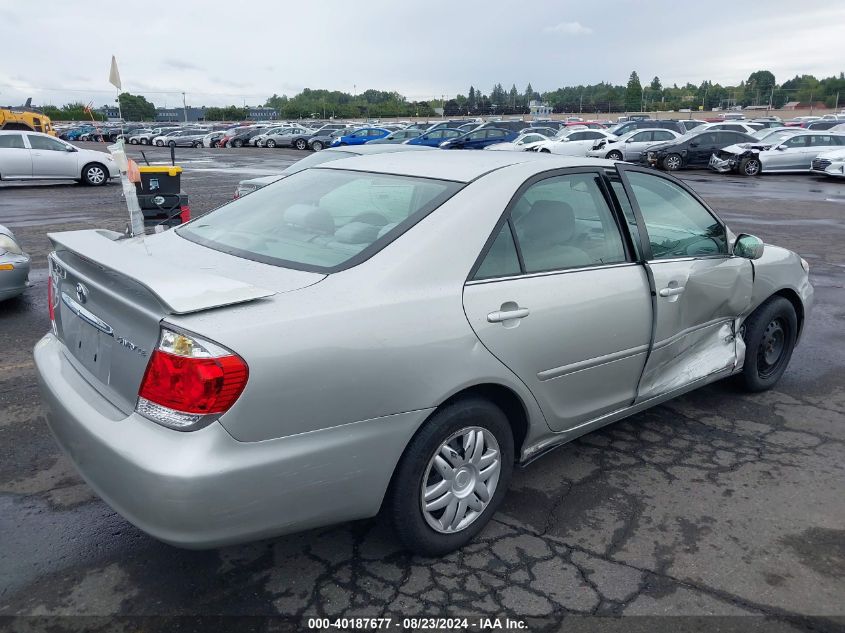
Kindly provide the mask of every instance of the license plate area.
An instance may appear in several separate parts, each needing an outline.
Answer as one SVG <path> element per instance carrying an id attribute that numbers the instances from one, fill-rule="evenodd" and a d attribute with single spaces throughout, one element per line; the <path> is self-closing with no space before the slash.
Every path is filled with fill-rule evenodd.
<path id="1" fill-rule="evenodd" d="M 105 384 L 109 384 L 109 372 L 111 364 L 112 343 L 114 336 L 112 328 L 106 323 L 75 301 L 67 293 L 62 293 L 62 332 L 64 342 L 67 348 L 82 366 Z"/>

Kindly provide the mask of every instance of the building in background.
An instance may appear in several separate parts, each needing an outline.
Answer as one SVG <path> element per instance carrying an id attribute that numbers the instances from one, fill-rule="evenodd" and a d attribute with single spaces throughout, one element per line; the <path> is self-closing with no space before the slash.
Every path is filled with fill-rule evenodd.
<path id="1" fill-rule="evenodd" d="M 260 106 L 254 107 L 247 107 L 247 119 L 257 121 L 267 121 L 276 120 L 279 118 L 279 114 L 276 108 Z"/>
<path id="2" fill-rule="evenodd" d="M 117 106 L 104 105 L 95 110 L 97 112 L 105 117 L 107 121 L 112 122 L 118 122 L 121 120 L 120 115 L 120 111 Z"/>
<path id="3" fill-rule="evenodd" d="M 181 107 L 171 108 L 164 108 L 160 107 L 156 109 L 156 115 L 155 120 L 158 122 L 195 122 L 204 121 L 205 117 L 205 107 L 188 107 L 186 116 L 185 108 Z"/>
<path id="4" fill-rule="evenodd" d="M 546 116 L 552 114 L 552 108 L 547 102 L 543 102 L 536 100 L 531 100 L 529 103 L 529 111 L 532 116 Z"/>

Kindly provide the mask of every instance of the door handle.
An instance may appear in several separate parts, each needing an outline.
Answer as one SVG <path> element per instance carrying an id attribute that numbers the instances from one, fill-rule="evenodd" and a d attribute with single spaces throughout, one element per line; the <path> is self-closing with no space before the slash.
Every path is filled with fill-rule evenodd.
<path id="1" fill-rule="evenodd" d="M 659 291 L 659 295 L 662 297 L 667 297 L 679 295 L 684 292 L 685 288 L 684 286 L 678 286 L 676 287 L 670 287 L 664 288 Z"/>
<path id="2" fill-rule="evenodd" d="M 526 308 L 515 308 L 517 309 L 503 310 L 488 313 L 487 318 L 488 322 L 493 323 L 498 323 L 510 320 L 523 318 L 529 315 L 529 310 Z"/>

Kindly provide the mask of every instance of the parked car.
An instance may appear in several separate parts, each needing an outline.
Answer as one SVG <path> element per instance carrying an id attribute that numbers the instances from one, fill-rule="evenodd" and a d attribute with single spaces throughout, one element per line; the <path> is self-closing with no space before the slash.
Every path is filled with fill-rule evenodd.
<path id="1" fill-rule="evenodd" d="M 525 148 L 529 151 L 581 157 L 585 157 L 587 153 L 598 140 L 616 138 L 613 134 L 606 130 L 573 128 L 561 130 L 554 138 L 541 142 L 532 144 Z"/>
<path id="2" fill-rule="evenodd" d="M 236 199 L 272 183 L 281 178 L 324 163 L 357 156 L 398 152 L 403 151 L 432 150 L 432 148 L 424 146 L 410 146 L 406 144 L 398 144 L 375 145 L 365 144 L 365 145 L 330 148 L 308 156 L 296 162 L 285 169 L 280 174 L 241 180 L 237 187 L 233 198 Z"/>
<path id="3" fill-rule="evenodd" d="M 303 135 L 309 135 L 313 133 L 313 130 L 301 127 L 290 127 L 288 128 L 281 128 L 270 132 L 257 135 L 253 140 L 257 146 L 270 148 L 281 147 L 292 147 L 295 139 Z"/>
<path id="4" fill-rule="evenodd" d="M 845 149 L 835 149 L 837 150 L 825 151 L 820 153 L 812 160 L 810 169 L 811 173 L 830 177 L 845 178 Z"/>
<path id="5" fill-rule="evenodd" d="M 595 141 L 586 154 L 589 157 L 635 162 L 639 161 L 643 151 L 656 144 L 674 140 L 683 136 L 674 130 L 658 128 L 647 129 L 636 129 L 618 138 L 608 137 Z"/>
<path id="6" fill-rule="evenodd" d="M 506 143 L 515 140 L 518 136 L 518 131 L 503 128 L 485 127 L 482 126 L 472 131 L 456 137 L 445 140 L 438 146 L 442 149 L 464 149 L 468 150 L 477 149 L 483 149 L 489 145 L 500 143 Z"/>
<path id="7" fill-rule="evenodd" d="M 457 129 L 449 128 L 438 128 L 432 131 L 425 131 L 422 135 L 404 142 L 409 145 L 415 145 L 433 147 L 438 147 L 444 142 L 451 139 L 463 136 L 465 133 Z"/>
<path id="8" fill-rule="evenodd" d="M 160 128 L 141 128 L 135 130 L 130 133 L 124 133 L 124 137 L 127 142 L 134 145 L 141 144 L 148 145 L 151 139 L 163 132 Z"/>
<path id="9" fill-rule="evenodd" d="M 440 556 L 470 543 L 494 515 L 506 496 L 513 468 L 579 436 L 731 375 L 752 393 L 772 388 L 784 374 L 811 310 L 813 295 L 806 260 L 748 234 L 736 236 L 692 189 L 670 176 L 619 163 L 565 159 L 518 152 L 430 152 L 355 157 L 300 171 L 173 230 L 147 237 L 143 243 L 101 229 L 51 234 L 48 282 L 50 329 L 34 347 L 35 368 L 51 432 L 83 477 L 110 506 L 142 530 L 172 545 L 210 548 L 383 514 L 405 547 L 424 556 Z"/>
<path id="10" fill-rule="evenodd" d="M 30 270 L 30 257 L 23 251 L 11 230 L 0 224 L 0 302 L 21 295 L 29 285 L 28 277 Z M 2 161 L 2 151 L 0 147 L 0 165 Z"/>
<path id="11" fill-rule="evenodd" d="M 314 151 L 320 151 L 329 146 L 338 138 L 345 135 L 353 132 L 355 128 L 343 128 L 345 129 L 326 130 L 322 132 L 316 133 L 308 138 L 308 148 Z"/>
<path id="12" fill-rule="evenodd" d="M 520 119 L 515 120 L 511 120 L 505 121 L 501 120 L 495 121 L 488 121 L 477 126 L 474 131 L 478 131 L 488 129 L 503 129 L 513 133 L 517 134 L 528 125 Z"/>
<path id="13" fill-rule="evenodd" d="M 163 147 L 169 143 L 170 137 L 180 134 L 179 133 L 183 130 L 177 129 L 173 130 L 165 131 L 151 139 L 150 144 L 159 147 Z"/>
<path id="14" fill-rule="evenodd" d="M 748 134 L 732 131 L 693 132 L 675 140 L 652 146 L 642 154 L 641 162 L 649 166 L 672 171 L 690 167 L 705 167 L 709 164 L 710 156 L 722 148 L 739 143 L 753 143 L 756 139 Z"/>
<path id="15" fill-rule="evenodd" d="M 686 134 L 691 130 L 704 124 L 704 122 L 695 120 L 663 120 L 640 119 L 625 121 L 608 131 L 619 137 L 635 129 L 653 129 L 657 128 L 668 129 L 682 134 Z"/>
<path id="16" fill-rule="evenodd" d="M 168 136 L 165 144 L 170 147 L 202 147 L 204 136 L 210 132 L 204 129 L 185 129 Z"/>
<path id="17" fill-rule="evenodd" d="M 73 180 L 94 186 L 106 184 L 110 178 L 120 175 L 118 169 L 111 155 L 100 151 L 83 149 L 44 133 L 17 131 L 0 131 L 0 180 Z"/>
<path id="18" fill-rule="evenodd" d="M 84 125 L 79 127 L 73 128 L 66 131 L 59 135 L 59 139 L 71 141 L 79 140 L 81 135 L 88 133 L 96 131 L 93 125 Z"/>
<path id="19" fill-rule="evenodd" d="M 513 141 L 509 142 L 495 143 L 484 148 L 485 150 L 500 151 L 523 151 L 528 144 L 536 143 L 549 140 L 549 137 L 538 132 L 525 132 L 516 137 Z"/>
<path id="20" fill-rule="evenodd" d="M 403 143 L 408 140 L 422 135 L 422 131 L 415 129 L 403 129 L 392 132 L 383 138 L 378 138 L 366 141 L 368 145 L 381 144 L 388 144 Z"/>
<path id="21" fill-rule="evenodd" d="M 202 146 L 206 148 L 210 148 L 217 147 L 219 142 L 221 138 L 226 135 L 227 130 L 217 130 L 208 133 L 203 137 L 202 142 Z"/>
<path id="22" fill-rule="evenodd" d="M 791 172 L 810 172 L 813 159 L 822 151 L 845 146 L 845 134 L 825 132 L 802 131 L 782 138 L 776 138 L 766 142 L 742 143 L 725 147 L 713 153 L 709 162 L 710 169 L 721 172 L 732 172 L 747 176 L 757 176 L 762 173 Z"/>
<path id="23" fill-rule="evenodd" d="M 547 127 L 535 127 L 533 126 L 520 130 L 520 134 L 533 133 L 537 133 L 542 135 L 548 138 L 552 138 L 559 132 L 559 128 Z"/>
<path id="24" fill-rule="evenodd" d="M 707 123 L 695 128 L 694 132 L 699 133 L 707 131 L 730 131 L 743 133 L 751 135 L 756 131 L 766 126 L 762 124 L 756 124 L 751 122 L 729 121 L 724 122 Z"/>
<path id="25" fill-rule="evenodd" d="M 248 144 L 251 138 L 262 133 L 264 127 L 251 126 L 230 130 L 231 134 L 228 133 L 218 141 L 218 146 L 223 147 L 233 147 L 238 148 Z"/>
<path id="26" fill-rule="evenodd" d="M 326 124 L 315 128 L 309 133 L 297 135 L 292 142 L 294 147 L 299 150 L 305 150 L 309 148 L 309 143 L 311 139 L 315 139 L 322 136 L 329 135 L 338 130 L 345 130 L 348 126 L 344 124 Z"/>
<path id="27" fill-rule="evenodd" d="M 821 120 L 808 122 L 800 126 L 805 129 L 810 130 L 820 131 L 829 130 L 839 124 L 839 121 L 835 119 L 829 119 L 825 120 Z"/>
<path id="28" fill-rule="evenodd" d="M 392 132 L 383 128 L 367 127 L 356 130 L 350 134 L 338 137 L 332 143 L 332 147 L 347 145 L 361 145 L 373 140 L 384 138 Z"/>

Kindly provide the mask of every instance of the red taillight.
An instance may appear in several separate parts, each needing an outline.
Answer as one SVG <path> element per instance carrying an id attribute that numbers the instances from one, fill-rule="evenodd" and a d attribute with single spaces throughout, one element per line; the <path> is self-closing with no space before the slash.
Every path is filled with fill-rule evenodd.
<path id="1" fill-rule="evenodd" d="M 155 350 L 150 360 L 138 395 L 154 403 L 180 412 L 204 415 L 225 413 L 240 395 L 247 382 L 248 370 L 246 364 L 238 357 L 233 355 L 214 358 L 188 358 L 167 353 L 160 350 Z"/>
<path id="2" fill-rule="evenodd" d="M 248 367 L 243 359 L 218 345 L 200 338 L 163 328 L 159 346 L 152 354 L 141 383 L 136 410 L 143 415 L 163 425 L 182 430 L 194 430 L 206 425 L 229 410 L 244 390 L 248 379 Z"/>
<path id="3" fill-rule="evenodd" d="M 189 205 L 180 205 L 180 219 L 182 223 L 188 222 L 191 218 L 191 213 Z"/>

